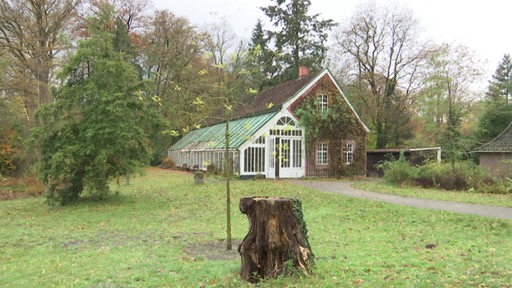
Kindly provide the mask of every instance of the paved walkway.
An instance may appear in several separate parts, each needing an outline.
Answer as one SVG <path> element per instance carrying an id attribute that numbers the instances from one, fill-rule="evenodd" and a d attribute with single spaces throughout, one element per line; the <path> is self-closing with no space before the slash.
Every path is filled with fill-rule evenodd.
<path id="1" fill-rule="evenodd" d="M 324 191 L 355 197 L 368 199 L 413 207 L 449 211 L 459 213 L 476 215 L 493 218 L 512 220 L 512 208 L 490 206 L 446 201 L 417 198 L 386 194 L 360 190 L 353 187 L 350 182 L 332 181 L 304 180 L 295 179 L 288 181 L 294 184 L 313 188 Z"/>

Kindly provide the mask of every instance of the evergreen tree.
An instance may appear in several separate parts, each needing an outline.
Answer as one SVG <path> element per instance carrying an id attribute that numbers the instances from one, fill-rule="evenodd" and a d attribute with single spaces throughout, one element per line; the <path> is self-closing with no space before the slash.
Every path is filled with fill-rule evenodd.
<path id="1" fill-rule="evenodd" d="M 506 129 L 508 125 L 512 122 L 512 105 L 502 105 L 500 106 L 488 105 L 486 110 L 483 114 L 479 120 L 478 124 L 477 133 L 476 133 L 480 143 L 478 144 L 483 144 L 491 140 L 497 136 Z"/>
<path id="2" fill-rule="evenodd" d="M 277 72 L 278 78 L 281 82 L 297 78 L 299 67 L 303 65 L 309 67 L 312 71 L 320 69 L 326 56 L 327 48 L 326 43 L 328 36 L 328 32 L 335 24 L 332 19 L 324 20 L 319 18 L 319 14 L 310 15 L 308 14 L 311 4 L 311 0 L 272 0 L 276 4 L 261 8 L 265 15 L 269 17 L 272 25 L 277 29 L 272 31 L 266 31 L 275 46 L 275 50 L 274 66 L 278 68 Z"/>
<path id="3" fill-rule="evenodd" d="M 275 57 L 274 53 L 269 47 L 269 40 L 265 33 L 261 20 L 258 21 L 252 33 L 251 42 L 248 50 L 247 65 L 251 75 L 253 85 L 260 91 L 266 87 L 272 85 L 269 80 L 275 76 L 277 69 L 273 62 Z"/>
<path id="4" fill-rule="evenodd" d="M 37 116 L 40 126 L 33 132 L 41 151 L 41 161 L 40 166 L 42 178 L 46 186 L 47 203 L 52 204 L 58 202 L 64 204 L 77 199 L 85 191 L 101 199 L 108 193 L 110 179 L 133 173 L 137 168 L 146 164 L 149 156 L 148 133 L 157 122 L 157 116 L 149 109 L 143 92 L 144 86 L 138 79 L 137 73 L 133 65 L 124 59 L 123 55 L 114 46 L 116 28 L 112 27 L 113 11 L 108 5 L 104 5 L 97 16 L 88 21 L 89 37 L 80 42 L 76 54 L 70 58 L 59 77 L 64 84 L 56 91 L 55 102 L 46 105 L 39 109 Z"/>
<path id="5" fill-rule="evenodd" d="M 499 105 L 503 104 L 508 105 L 512 94 L 512 59 L 508 53 L 503 56 L 501 63 L 498 66 L 490 81 L 487 96 L 491 101 Z"/>
<path id="6" fill-rule="evenodd" d="M 489 83 L 485 104 L 486 108 L 479 120 L 476 135 L 480 142 L 480 144 L 490 141 L 501 133 L 512 121 L 512 104 L 509 102 L 512 95 L 512 61 L 510 54 L 506 53 L 503 57 L 495 72 L 492 76 L 492 80 Z"/>

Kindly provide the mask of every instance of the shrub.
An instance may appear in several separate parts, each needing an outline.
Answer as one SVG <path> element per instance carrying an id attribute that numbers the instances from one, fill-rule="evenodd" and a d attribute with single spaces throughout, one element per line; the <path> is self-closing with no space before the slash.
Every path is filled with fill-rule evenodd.
<path id="1" fill-rule="evenodd" d="M 447 190 L 471 190 L 483 193 L 509 193 L 512 189 L 512 182 L 508 183 L 504 182 L 492 177 L 490 173 L 471 161 L 462 161 L 454 164 L 446 163 L 440 164 L 436 162 L 430 162 L 418 167 L 412 165 L 401 157 L 401 159 L 394 161 L 386 161 L 380 164 L 379 168 L 383 168 L 385 181 L 396 185 L 407 184 L 419 186 L 426 188 L 431 188 L 435 187 Z"/>
<path id="2" fill-rule="evenodd" d="M 174 160 L 173 161 L 170 157 L 166 157 L 161 160 L 160 167 L 164 169 L 170 169 L 175 167 L 176 166 Z"/>
<path id="3" fill-rule="evenodd" d="M 418 168 L 413 166 L 407 161 L 402 157 L 398 160 L 394 160 L 385 161 L 379 164 L 378 163 L 378 168 L 384 170 L 384 180 L 389 183 L 398 185 L 410 183 L 416 179 L 418 171 Z"/>

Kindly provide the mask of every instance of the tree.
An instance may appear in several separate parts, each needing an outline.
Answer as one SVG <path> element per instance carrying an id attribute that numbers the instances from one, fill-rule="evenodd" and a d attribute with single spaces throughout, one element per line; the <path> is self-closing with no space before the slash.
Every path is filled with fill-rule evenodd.
<path id="1" fill-rule="evenodd" d="M 153 156 L 152 164 L 158 164 L 164 155 L 167 147 L 179 138 L 175 135 L 180 135 L 200 126 L 211 112 L 222 106 L 217 97 L 223 93 L 218 87 L 217 68 L 213 66 L 208 58 L 204 57 L 204 52 L 201 40 L 202 36 L 188 20 L 182 17 L 178 17 L 168 10 L 159 10 L 150 18 L 141 40 L 140 53 L 139 58 L 143 73 L 143 77 L 151 82 L 151 93 L 158 101 L 157 109 L 161 115 L 167 119 L 170 125 L 168 133 L 161 133 L 153 135 L 154 141 L 160 145 Z"/>
<path id="2" fill-rule="evenodd" d="M 159 123 L 156 114 L 146 107 L 149 100 L 145 97 L 143 84 L 139 80 L 134 66 L 125 60 L 122 53 L 115 50 L 113 42 L 116 27 L 111 6 L 103 5 L 97 17 L 89 19 L 88 38 L 80 42 L 76 52 L 65 65 L 59 77 L 62 83 L 55 95 L 55 102 L 43 106 L 36 114 L 40 126 L 35 130 L 34 135 L 41 151 L 40 171 L 46 188 L 47 202 L 51 204 L 57 203 L 64 204 L 76 200 L 85 191 L 101 199 L 109 192 L 108 184 L 111 179 L 130 174 L 147 163 L 150 151 L 147 133 Z"/>
<path id="3" fill-rule="evenodd" d="M 503 104 L 508 105 L 512 94 L 512 60 L 510 54 L 506 53 L 503 57 L 495 72 L 492 76 L 492 80 L 489 83 L 488 91 L 486 95 L 491 101 L 499 105 L 503 103 Z"/>
<path id="4" fill-rule="evenodd" d="M 24 94 L 26 105 L 28 109 L 30 118 L 37 107 L 50 101 L 49 86 L 53 69 L 53 62 L 59 51 L 63 50 L 62 43 L 64 32 L 75 15 L 76 9 L 80 6 L 81 0 L 28 0 L 24 1 L 10 0 L 0 0 L 0 47 L 4 48 L 15 59 L 18 70 L 22 72 L 26 78 L 30 79 L 35 89 L 24 87 L 18 87 L 19 94 Z"/>
<path id="5" fill-rule="evenodd" d="M 476 136 L 482 144 L 491 140 L 500 134 L 512 121 L 512 104 L 509 102 L 512 95 L 512 62 L 510 54 L 505 54 L 492 77 L 492 81 L 489 81 L 488 90 L 486 94 L 486 101 L 482 104 L 485 108 L 484 112 L 478 120 L 478 126 Z"/>
<path id="6" fill-rule="evenodd" d="M 223 97 L 219 100 L 224 104 L 224 112 L 225 134 L 224 168 L 224 173 L 226 180 L 226 250 L 232 250 L 231 203 L 231 180 L 233 176 L 233 160 L 230 148 L 231 134 L 229 126 L 233 116 L 233 109 L 237 103 L 238 95 L 240 95 L 241 87 L 244 87 L 244 82 L 243 78 L 238 78 L 230 79 L 226 73 L 223 82 L 219 83 L 219 88 L 224 91 Z"/>
<path id="7" fill-rule="evenodd" d="M 7 64 L 0 53 L 0 69 L 3 73 L 0 76 L 0 115 L 2 115 L 2 121 L 0 121 L 0 176 L 18 174 L 23 171 L 20 168 L 21 159 L 19 154 L 23 146 L 22 136 L 24 136 L 26 122 L 25 115 L 23 108 L 23 104 L 19 97 L 9 97 L 6 95 L 10 92 L 8 88 L 10 79 L 7 76 L 9 69 Z"/>
<path id="8" fill-rule="evenodd" d="M 201 40 L 205 55 L 213 64 L 213 65 L 220 66 L 219 68 L 223 68 L 228 60 L 229 51 L 233 46 L 235 42 L 236 36 L 225 18 L 222 18 L 220 22 L 216 23 L 211 23 L 205 30 L 202 35 Z"/>
<path id="9" fill-rule="evenodd" d="M 481 116 L 478 120 L 478 124 L 476 136 L 481 144 L 488 142 L 496 137 L 508 127 L 512 121 L 512 105 L 490 105 L 487 103 L 485 110 Z"/>
<path id="10" fill-rule="evenodd" d="M 275 29 L 266 31 L 271 39 L 276 50 L 273 65 L 277 75 L 279 76 L 278 81 L 283 82 L 297 78 L 299 67 L 303 65 L 309 67 L 312 71 L 319 70 L 322 66 L 326 56 L 327 48 L 325 44 L 328 37 L 328 33 L 335 25 L 332 19 L 325 20 L 321 19 L 319 14 L 308 15 L 311 3 L 311 0 L 272 0 L 275 4 L 260 8 L 270 20 Z"/>
<path id="11" fill-rule="evenodd" d="M 145 14 L 149 8 L 152 3 L 148 0 L 111 0 L 113 7 L 118 19 L 121 19 L 125 27 L 127 32 L 130 33 L 136 30 L 141 29 L 145 26 L 146 22 L 146 16 Z"/>
<path id="12" fill-rule="evenodd" d="M 431 50 L 417 40 L 418 31 L 417 24 L 410 11 L 372 6 L 366 6 L 359 9 L 346 27 L 341 28 L 336 35 L 336 49 L 340 56 L 345 57 L 344 61 L 355 77 L 346 81 L 354 84 L 351 90 L 353 94 L 354 104 L 359 108 L 376 135 L 375 146 L 380 149 L 390 145 L 402 145 L 403 135 L 397 134 L 405 129 L 412 112 L 415 94 L 421 85 L 420 73 L 421 67 L 426 61 Z"/>
<path id="13" fill-rule="evenodd" d="M 80 26 L 87 31 L 87 19 L 91 17 L 95 17 L 101 14 L 101 7 L 105 5 L 109 5 L 113 7 L 114 14 L 114 18 L 121 21 L 124 25 L 126 32 L 131 35 L 138 30 L 143 30 L 147 23 L 147 12 L 151 5 L 151 1 L 147 0 L 86 0 L 87 4 L 82 7 L 84 8 L 80 13 L 82 17 Z"/>
<path id="14" fill-rule="evenodd" d="M 271 85 L 272 81 L 268 80 L 275 77 L 277 72 L 277 67 L 273 65 L 275 54 L 269 46 L 271 44 L 263 29 L 263 24 L 259 19 L 253 30 L 248 50 L 247 65 L 246 65 L 249 70 L 253 87 L 256 87 L 260 91 L 266 87 Z"/>
<path id="15" fill-rule="evenodd" d="M 477 97 L 478 93 L 472 85 L 478 83 L 478 79 L 482 74 L 475 62 L 475 57 L 465 46 L 452 46 L 445 44 L 440 50 L 429 58 L 429 71 L 424 81 L 425 87 L 423 91 L 425 109 L 423 112 L 427 117 L 434 120 L 437 128 L 434 133 L 438 138 L 438 143 L 442 145 L 448 160 L 453 164 L 463 156 L 471 144 L 468 138 L 462 135 L 460 129 L 463 122 L 469 115 L 470 109 L 472 104 Z"/>

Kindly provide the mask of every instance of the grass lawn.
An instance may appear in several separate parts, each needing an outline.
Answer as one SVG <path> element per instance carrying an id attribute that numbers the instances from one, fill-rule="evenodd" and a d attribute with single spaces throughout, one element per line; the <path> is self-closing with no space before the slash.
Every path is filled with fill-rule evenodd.
<path id="1" fill-rule="evenodd" d="M 512 207 L 512 193 L 508 194 L 486 194 L 474 192 L 452 191 L 448 191 L 440 189 L 427 189 L 419 187 L 408 186 L 400 187 L 386 183 L 382 181 L 376 181 L 372 179 L 368 180 L 356 181 L 353 186 L 360 189 L 365 190 L 390 194 L 420 198 L 432 199 L 468 203 L 495 206 Z"/>
<path id="2" fill-rule="evenodd" d="M 0 201 L 0 287 L 255 287 L 244 282 L 238 275 L 240 262 L 236 249 L 229 253 L 224 250 L 225 224 L 225 199 L 224 182 L 212 179 L 202 186 L 194 186 L 192 176 L 158 169 L 149 169 L 146 176 L 133 179 L 131 185 L 112 186 L 112 190 L 120 192 L 103 202 L 83 201 L 76 205 L 52 208 L 45 206 L 43 197 Z M 304 217 L 308 226 L 310 243 L 316 256 L 316 271 L 311 277 L 299 276 L 264 281 L 256 287 L 512 287 L 512 222 L 444 212 L 417 209 L 330 194 L 292 185 L 284 181 L 262 180 L 233 181 L 232 203 L 233 237 L 239 241 L 244 237 L 249 227 L 246 216 L 238 211 L 238 199 L 244 196 L 267 195 L 295 197 L 302 200 Z M 425 249 L 426 244 L 436 244 L 435 249 Z"/>

